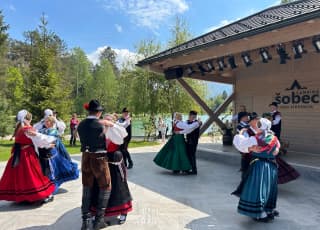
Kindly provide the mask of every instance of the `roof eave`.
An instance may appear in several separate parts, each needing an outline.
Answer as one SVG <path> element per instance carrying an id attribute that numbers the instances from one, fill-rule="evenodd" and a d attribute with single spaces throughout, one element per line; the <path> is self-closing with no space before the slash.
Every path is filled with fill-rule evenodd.
<path id="1" fill-rule="evenodd" d="M 136 65 L 140 67 L 144 67 L 145 65 L 149 65 L 153 63 L 154 62 L 168 58 L 177 57 L 175 56 L 181 55 L 185 53 L 188 53 L 195 50 L 202 49 L 216 45 L 218 45 L 244 38 L 253 36 L 266 32 L 270 32 L 270 31 L 278 29 L 295 24 L 310 20 L 320 17 L 320 11 L 315 11 L 307 14 L 306 14 L 285 20 L 272 24 L 264 26 L 260 28 L 255 29 L 245 32 L 228 37 L 225 38 L 220 40 L 214 41 L 201 45 L 180 51 L 177 51 L 176 53 L 159 57 L 150 57 L 143 60 L 139 61 Z"/>

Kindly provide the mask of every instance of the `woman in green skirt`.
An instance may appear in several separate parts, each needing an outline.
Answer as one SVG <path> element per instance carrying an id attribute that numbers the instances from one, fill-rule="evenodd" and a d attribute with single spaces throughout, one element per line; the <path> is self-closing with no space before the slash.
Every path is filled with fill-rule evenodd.
<path id="1" fill-rule="evenodd" d="M 162 148 L 156 156 L 153 161 L 159 166 L 166 169 L 171 170 L 175 173 L 179 173 L 181 171 L 187 171 L 191 170 L 191 165 L 187 155 L 186 145 L 185 141 L 184 134 L 177 134 L 179 133 L 183 133 L 188 130 L 189 131 L 195 129 L 200 126 L 198 122 L 190 124 L 186 124 L 188 123 L 182 121 L 182 113 L 176 113 L 174 122 L 173 127 L 173 135 L 168 141 Z"/>

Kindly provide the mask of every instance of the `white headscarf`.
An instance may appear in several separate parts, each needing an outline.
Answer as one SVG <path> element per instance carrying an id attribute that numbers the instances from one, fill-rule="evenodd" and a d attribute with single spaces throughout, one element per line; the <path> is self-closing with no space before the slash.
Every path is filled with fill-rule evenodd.
<path id="1" fill-rule="evenodd" d="M 28 113 L 28 111 L 24 109 L 25 110 L 20 110 L 17 115 L 17 121 L 21 123 L 22 127 L 24 124 L 24 122 L 26 117 Z"/>
<path id="2" fill-rule="evenodd" d="M 272 125 L 271 121 L 265 118 L 262 118 L 259 120 L 261 124 L 261 127 L 258 128 L 264 131 L 270 131 L 272 126 Z"/>
<path id="3" fill-rule="evenodd" d="M 53 116 L 53 111 L 50 109 L 45 109 L 44 112 L 44 118 L 46 118 L 50 116 Z"/>

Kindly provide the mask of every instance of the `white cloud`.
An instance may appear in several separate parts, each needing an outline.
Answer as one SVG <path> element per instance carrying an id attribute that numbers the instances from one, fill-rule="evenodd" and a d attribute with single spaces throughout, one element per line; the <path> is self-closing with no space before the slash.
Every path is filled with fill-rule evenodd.
<path id="1" fill-rule="evenodd" d="M 121 33 L 123 30 L 122 26 L 118 24 L 115 24 L 115 29 L 116 27 L 117 32 Z"/>
<path id="2" fill-rule="evenodd" d="M 14 11 L 15 13 L 16 9 L 15 6 L 12 4 L 9 5 L 9 10 L 12 11 Z"/>
<path id="3" fill-rule="evenodd" d="M 220 21 L 219 24 L 212 26 L 209 27 L 204 30 L 204 33 L 207 33 L 220 28 L 224 26 L 228 25 L 243 18 L 253 14 L 257 12 L 257 10 L 252 8 L 246 12 L 242 17 L 230 20 L 226 19 Z"/>
<path id="4" fill-rule="evenodd" d="M 227 25 L 235 21 L 233 20 L 229 20 L 225 19 L 221 21 L 220 21 L 218 25 L 216 25 L 209 27 L 204 30 L 204 33 L 207 33 L 219 28 Z"/>
<path id="5" fill-rule="evenodd" d="M 139 59 L 141 59 L 138 54 L 130 51 L 131 50 L 125 49 L 113 49 L 117 55 L 116 59 L 117 65 L 119 68 L 123 68 L 124 66 L 125 65 L 129 63 L 131 64 L 135 64 Z M 100 55 L 103 51 L 103 50 L 107 48 L 109 46 L 101 46 L 103 47 L 98 47 L 96 50 L 89 54 L 87 54 L 88 59 L 94 64 L 98 64 Z"/>
<path id="6" fill-rule="evenodd" d="M 189 9 L 189 7 L 186 0 L 100 0 L 100 2 L 103 2 L 103 5 L 106 10 L 118 10 L 130 16 L 131 20 L 136 24 L 140 26 L 146 27 L 154 30 L 158 29 L 160 25 L 170 17 L 179 14 L 183 13 Z"/>

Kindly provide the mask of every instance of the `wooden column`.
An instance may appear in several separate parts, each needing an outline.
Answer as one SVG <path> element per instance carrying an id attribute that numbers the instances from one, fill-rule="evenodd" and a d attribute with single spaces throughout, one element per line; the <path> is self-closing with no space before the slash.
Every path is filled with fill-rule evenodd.
<path id="1" fill-rule="evenodd" d="M 216 122 L 218 126 L 222 129 L 226 128 L 225 124 L 219 119 L 217 114 L 211 110 L 208 106 L 197 94 L 190 86 L 186 81 L 181 78 L 176 80 L 178 80 L 178 81 L 181 85 L 189 94 L 207 113 L 209 115 L 209 119 L 204 123 L 203 128 L 200 129 L 202 130 L 201 134 L 214 122 Z M 216 110 L 220 110 L 221 107 L 224 103 Z"/>
<path id="2" fill-rule="evenodd" d="M 235 97 L 235 93 L 233 93 L 217 108 L 214 112 L 214 113 L 217 118 L 227 107 L 234 99 Z M 203 134 L 209 127 L 214 121 L 215 123 L 215 119 L 209 115 L 209 119 L 202 125 L 200 130 L 200 134 Z"/>

